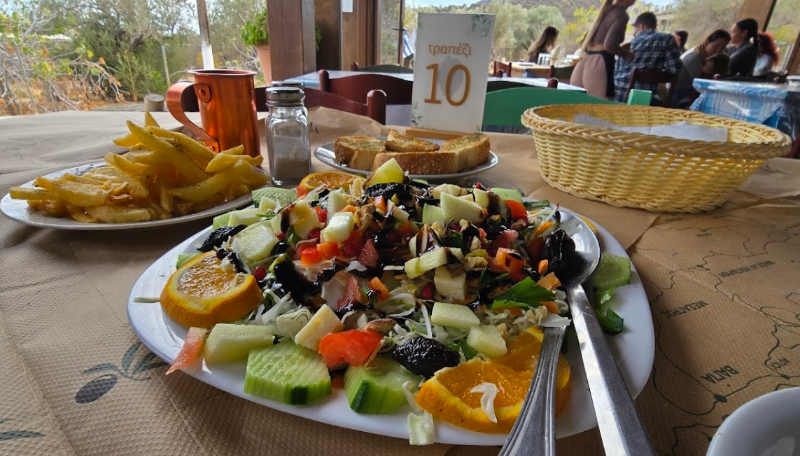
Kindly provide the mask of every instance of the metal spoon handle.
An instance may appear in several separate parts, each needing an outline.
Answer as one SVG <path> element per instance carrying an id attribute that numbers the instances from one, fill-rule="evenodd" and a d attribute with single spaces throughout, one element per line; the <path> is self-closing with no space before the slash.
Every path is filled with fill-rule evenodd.
<path id="1" fill-rule="evenodd" d="M 499 455 L 504 456 L 539 455 L 551 456 L 555 455 L 556 442 L 555 431 L 555 402 L 554 398 L 557 374 L 558 357 L 565 331 L 565 327 L 555 328 L 544 328 L 544 341 L 539 356 L 534 376 L 519 415 L 511 432 Z"/>
<path id="2" fill-rule="evenodd" d="M 639 417 L 625 382 L 617 366 L 609 346 L 603 334 L 592 306 L 589 302 L 583 288 L 579 285 L 567 287 L 567 296 L 580 347 L 585 370 L 606 454 L 640 456 L 654 455 L 648 436 Z"/>

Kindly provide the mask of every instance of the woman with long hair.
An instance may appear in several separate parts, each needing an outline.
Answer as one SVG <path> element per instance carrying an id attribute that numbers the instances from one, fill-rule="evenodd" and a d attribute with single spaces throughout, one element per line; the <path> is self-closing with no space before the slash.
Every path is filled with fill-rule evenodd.
<path id="1" fill-rule="evenodd" d="M 747 18 L 733 24 L 731 28 L 731 45 L 726 49 L 726 53 L 731 57 L 730 67 L 730 71 L 733 75 L 752 76 L 758 56 L 758 49 L 759 33 L 758 23 L 755 19 Z"/>
<path id="2" fill-rule="evenodd" d="M 614 78 L 615 56 L 628 60 L 632 59 L 634 55 L 631 50 L 622 46 L 629 17 L 626 11 L 636 0 L 605 0 L 589 31 L 585 36 L 581 46 L 581 52 L 582 56 L 571 77 L 570 84 L 585 88 L 590 95 L 601 98 L 614 99 Z"/>
<path id="3" fill-rule="evenodd" d="M 678 101 L 677 106 L 680 106 L 680 101 L 690 97 L 693 89 L 692 85 L 695 78 L 700 77 L 704 66 L 710 57 L 722 53 L 731 40 L 731 35 L 725 30 L 719 29 L 708 35 L 705 40 L 693 48 L 685 52 L 681 57 L 683 66 L 678 76 L 675 89 L 673 95 L 673 99 Z"/>
<path id="4" fill-rule="evenodd" d="M 555 26 L 547 26 L 537 40 L 531 44 L 528 50 L 528 61 L 535 63 L 538 61 L 539 54 L 544 53 L 550 53 L 555 46 L 559 31 Z"/>
<path id="5" fill-rule="evenodd" d="M 758 49 L 759 53 L 753 73 L 754 76 L 763 76 L 774 69 L 778 65 L 780 58 L 774 36 L 768 32 L 758 32 Z"/>
<path id="6" fill-rule="evenodd" d="M 673 33 L 673 37 L 674 37 L 679 49 L 682 54 L 686 52 L 686 44 L 688 40 L 688 32 L 684 30 L 680 30 Z"/>

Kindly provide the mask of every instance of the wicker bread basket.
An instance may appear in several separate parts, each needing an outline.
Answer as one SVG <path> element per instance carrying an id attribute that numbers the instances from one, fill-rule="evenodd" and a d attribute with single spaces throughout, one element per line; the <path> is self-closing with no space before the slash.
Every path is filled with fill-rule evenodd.
<path id="1" fill-rule="evenodd" d="M 576 104 L 544 106 L 527 110 L 522 116 L 522 123 L 532 129 L 543 178 L 555 188 L 580 197 L 605 202 L 615 206 L 634 207 L 656 212 L 701 212 L 720 206 L 740 184 L 759 168 L 766 159 L 788 155 L 790 138 L 778 130 L 761 125 L 690 111 L 641 106 Z M 704 142 L 625 132 L 571 122 L 576 114 L 585 114 L 623 126 L 643 126 L 666 125 L 687 121 L 693 124 L 728 128 L 728 142 Z"/>

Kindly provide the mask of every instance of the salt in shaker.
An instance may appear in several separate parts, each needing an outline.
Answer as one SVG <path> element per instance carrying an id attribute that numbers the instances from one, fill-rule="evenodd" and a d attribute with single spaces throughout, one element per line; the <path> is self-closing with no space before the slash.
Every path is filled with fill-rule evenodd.
<path id="1" fill-rule="evenodd" d="M 304 95 L 301 89 L 294 87 L 268 87 L 267 92 L 267 103 L 269 110 L 267 121 L 266 139 L 271 177 L 273 185 L 282 186 L 295 186 L 310 172 L 310 146 L 307 114 L 303 103 Z"/>

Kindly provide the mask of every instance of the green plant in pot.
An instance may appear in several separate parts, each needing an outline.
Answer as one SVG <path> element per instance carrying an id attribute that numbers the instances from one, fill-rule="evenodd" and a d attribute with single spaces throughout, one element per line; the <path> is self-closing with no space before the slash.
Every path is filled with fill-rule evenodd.
<path id="1" fill-rule="evenodd" d="M 244 43 L 256 48 L 259 60 L 267 85 L 271 85 L 272 81 L 269 41 L 268 18 L 267 8 L 264 8 L 261 12 L 257 13 L 252 19 L 246 21 L 241 30 L 241 36 Z"/>

